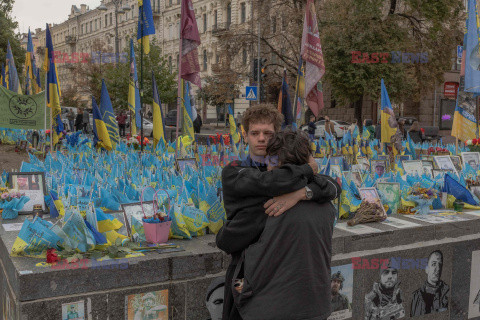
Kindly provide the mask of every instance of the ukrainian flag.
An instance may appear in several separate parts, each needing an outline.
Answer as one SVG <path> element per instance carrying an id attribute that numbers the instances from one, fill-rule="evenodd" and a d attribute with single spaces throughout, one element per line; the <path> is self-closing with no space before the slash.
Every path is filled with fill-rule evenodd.
<path id="1" fill-rule="evenodd" d="M 44 64 L 44 69 L 47 73 L 46 96 L 47 102 L 47 106 L 52 109 L 52 126 L 57 129 L 56 119 L 61 113 L 60 98 L 61 94 L 61 90 L 57 75 L 57 69 L 54 60 L 53 48 L 53 44 L 50 31 L 48 24 L 47 23 L 46 30 L 46 50 Z M 57 130 L 53 130 L 53 145 L 57 144 L 59 140 L 59 136 Z"/>
<path id="2" fill-rule="evenodd" d="M 384 83 L 383 78 L 381 81 L 381 143 L 391 143 L 391 137 L 396 134 L 397 127 L 395 115 L 389 98 L 387 90 Z"/>
<path id="3" fill-rule="evenodd" d="M 138 0 L 139 12 L 138 24 L 137 33 L 137 40 L 143 42 L 143 46 L 145 54 L 149 54 L 150 50 L 149 36 L 155 34 L 155 29 L 153 19 L 153 17 L 150 0 L 145 1 L 141 0 Z"/>
<path id="4" fill-rule="evenodd" d="M 153 97 L 153 141 L 155 148 L 161 139 L 165 145 L 166 144 L 165 135 L 165 128 L 163 118 L 163 114 L 161 106 L 161 102 L 159 96 L 155 76 L 153 70 L 152 73 Z"/>
<path id="5" fill-rule="evenodd" d="M 92 102 L 93 120 L 94 146 L 103 148 L 109 151 L 112 149 L 112 144 L 107 129 L 105 122 L 104 122 L 96 101 L 92 95 Z"/>
<path id="6" fill-rule="evenodd" d="M 239 143 L 241 138 L 237 128 L 236 125 L 233 112 L 230 105 L 228 107 L 229 113 L 230 117 L 229 115 L 230 133 L 231 135 L 235 144 Z"/>
<path id="7" fill-rule="evenodd" d="M 463 92 L 459 92 L 457 96 L 457 102 L 455 110 L 453 122 L 451 135 L 463 141 L 476 138 L 477 122 L 473 112 L 475 112 L 475 99 L 472 93 Z"/>
<path id="8" fill-rule="evenodd" d="M 183 99 L 182 99 L 183 123 L 182 129 L 184 135 L 189 135 L 193 141 L 195 134 L 194 136 L 193 122 L 197 116 L 196 111 L 192 108 L 190 98 L 189 91 L 190 93 L 189 86 L 189 82 L 182 81 L 182 88 L 181 92 Z"/>
<path id="9" fill-rule="evenodd" d="M 37 79 L 38 68 L 36 66 L 34 54 L 34 48 L 30 28 L 28 32 L 28 37 L 26 57 L 25 63 L 26 77 L 28 81 L 26 88 L 30 92 L 25 94 L 35 94 L 41 91 L 39 79 Z"/>
<path id="10" fill-rule="evenodd" d="M 62 202 L 58 197 L 57 193 L 54 191 L 50 191 L 51 200 L 50 207 L 50 216 L 53 218 L 58 217 L 59 215 L 63 216 L 65 215 L 65 211 L 64 206 Z"/>
<path id="11" fill-rule="evenodd" d="M 5 73 L 5 69 L 4 65 L 1 66 L 1 70 L 0 81 L 2 86 L 6 88 L 7 88 L 7 85 L 5 81 L 6 79 Z"/>
<path id="12" fill-rule="evenodd" d="M 128 98 L 128 105 L 132 115 L 135 115 L 131 119 L 131 134 L 132 136 L 136 135 L 137 128 L 141 126 L 141 117 L 140 113 L 141 111 L 140 96 L 138 84 L 138 77 L 136 67 L 136 62 L 134 48 L 133 43 L 133 39 L 131 39 L 130 46 L 130 76 Z"/>
<path id="13" fill-rule="evenodd" d="M 120 229 L 123 225 L 123 224 L 111 215 L 107 214 L 104 213 L 101 209 L 97 208 L 96 207 L 95 212 L 97 217 L 98 231 L 101 233 L 103 233 L 111 231 Z M 108 236 L 107 234 L 107 238 L 108 240 Z"/>
<path id="14" fill-rule="evenodd" d="M 111 148 L 114 149 L 116 144 L 119 143 L 119 133 L 118 124 L 114 115 L 113 108 L 104 79 L 102 79 L 101 99 L 100 103 L 100 107 L 101 119 L 105 123 L 111 143 Z"/>
<path id="15" fill-rule="evenodd" d="M 5 72 L 7 76 L 7 89 L 8 89 L 15 92 L 19 94 L 22 94 L 22 92 L 16 67 L 15 66 L 14 58 L 13 55 L 9 41 L 7 39 L 7 45 L 6 64 L 6 68 Z"/>

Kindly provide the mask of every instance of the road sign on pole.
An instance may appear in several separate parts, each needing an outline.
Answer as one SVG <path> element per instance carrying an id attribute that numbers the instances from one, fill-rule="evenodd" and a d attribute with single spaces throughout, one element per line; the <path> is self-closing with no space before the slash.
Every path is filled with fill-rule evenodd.
<path id="1" fill-rule="evenodd" d="M 247 86 L 246 89 L 246 100 L 252 101 L 256 101 L 258 98 L 258 87 L 254 86 Z"/>

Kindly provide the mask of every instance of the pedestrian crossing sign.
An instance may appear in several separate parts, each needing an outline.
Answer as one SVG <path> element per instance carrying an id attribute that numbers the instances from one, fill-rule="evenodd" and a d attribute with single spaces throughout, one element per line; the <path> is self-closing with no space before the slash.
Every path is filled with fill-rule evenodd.
<path id="1" fill-rule="evenodd" d="M 256 86 L 247 86 L 246 89 L 246 100 L 253 101 L 257 100 L 258 93 L 257 88 Z"/>

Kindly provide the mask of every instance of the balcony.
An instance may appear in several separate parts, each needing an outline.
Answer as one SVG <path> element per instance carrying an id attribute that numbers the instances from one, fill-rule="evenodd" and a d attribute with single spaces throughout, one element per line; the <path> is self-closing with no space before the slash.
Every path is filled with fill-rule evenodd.
<path id="1" fill-rule="evenodd" d="M 161 16 L 161 12 L 160 8 L 154 8 L 152 9 L 153 17 L 154 18 L 160 18 Z"/>
<path id="2" fill-rule="evenodd" d="M 71 45 L 75 45 L 77 41 L 77 37 L 75 36 L 69 35 L 65 37 L 65 41 L 66 43 Z"/>
<path id="3" fill-rule="evenodd" d="M 224 34 L 228 31 L 229 31 L 230 25 L 232 23 L 226 22 L 222 23 L 219 23 L 213 26 L 212 29 L 212 34 L 215 36 L 220 36 Z"/>

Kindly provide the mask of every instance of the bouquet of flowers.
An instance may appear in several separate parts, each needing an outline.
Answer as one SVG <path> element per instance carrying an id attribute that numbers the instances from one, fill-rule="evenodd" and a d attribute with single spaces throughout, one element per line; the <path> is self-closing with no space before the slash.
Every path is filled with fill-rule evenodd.
<path id="1" fill-rule="evenodd" d="M 126 140 L 127 146 L 133 146 L 135 150 L 141 149 L 140 148 L 140 144 L 141 136 L 139 135 L 135 137 L 130 137 L 127 139 Z M 145 146 L 151 141 L 146 137 L 144 137 L 143 144 Z"/>
<path id="2" fill-rule="evenodd" d="M 427 149 L 427 154 L 430 155 L 450 155 L 450 151 L 448 149 L 439 147 L 433 148 L 435 147 L 431 147 Z"/>
<path id="3" fill-rule="evenodd" d="M 465 144 L 469 149 L 470 152 L 480 152 L 480 139 L 471 139 L 466 141 Z"/>
<path id="4" fill-rule="evenodd" d="M 25 196 L 26 195 L 15 191 L 8 191 L 8 189 L 2 188 L 0 190 L 1 194 L 0 195 L 0 209 L 2 209 L 2 219 L 14 219 L 18 216 L 18 212 L 24 207 L 25 203 L 29 201 L 29 198 Z"/>
<path id="5" fill-rule="evenodd" d="M 438 191 L 434 189 L 428 188 L 423 188 L 416 184 L 408 193 L 407 200 L 414 202 L 418 205 L 411 210 L 416 211 L 416 214 L 428 214 L 430 207 L 435 199 L 436 199 L 438 195 Z"/>
<path id="6" fill-rule="evenodd" d="M 471 187 L 480 186 L 480 177 L 476 176 L 478 177 L 466 178 L 465 181 L 466 183 L 469 188 Z"/>

